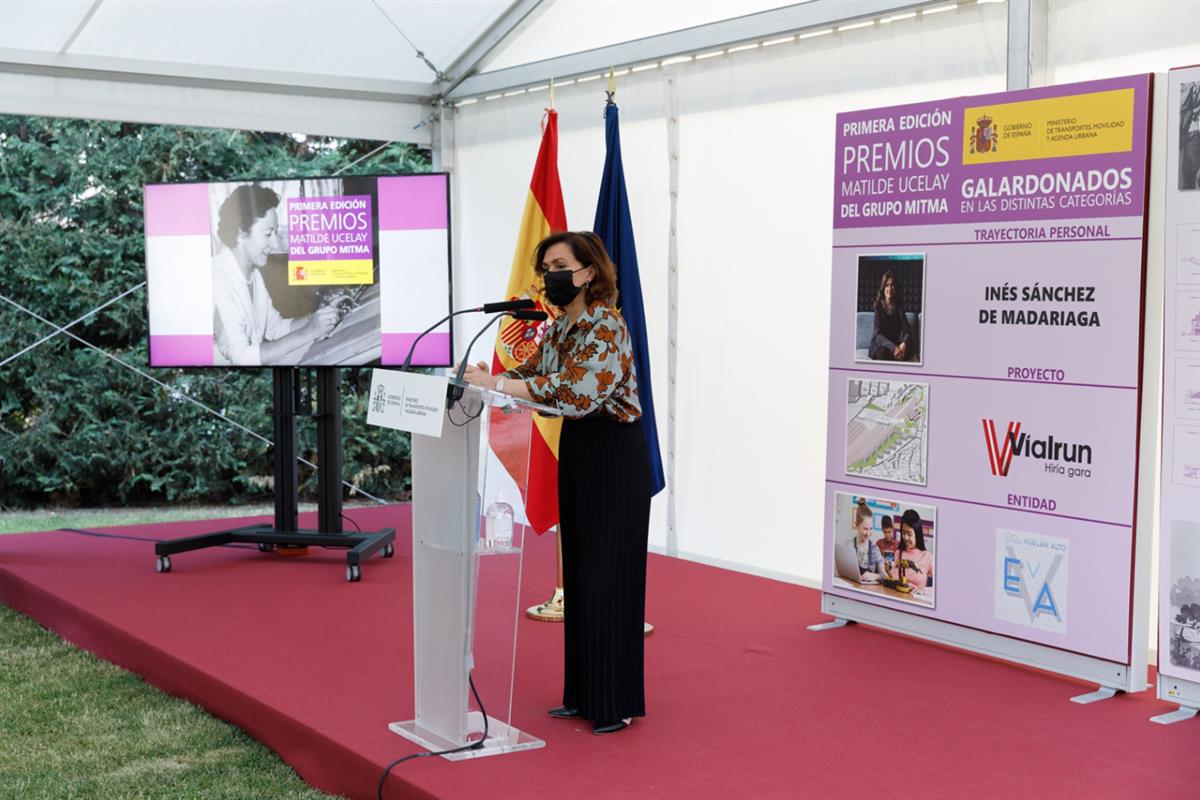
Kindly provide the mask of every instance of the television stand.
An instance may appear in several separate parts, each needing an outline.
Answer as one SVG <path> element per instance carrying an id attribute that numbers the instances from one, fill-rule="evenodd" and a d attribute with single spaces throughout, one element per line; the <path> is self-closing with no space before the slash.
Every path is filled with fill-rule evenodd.
<path id="1" fill-rule="evenodd" d="M 342 529 L 342 503 L 341 472 L 342 468 L 340 370 L 335 367 L 316 368 L 316 411 L 312 411 L 312 375 L 291 367 L 275 367 L 273 371 L 275 524 L 259 524 L 155 543 L 156 570 L 161 573 L 172 572 L 172 555 L 212 547 L 234 544 L 255 544 L 262 552 L 270 552 L 280 547 L 325 547 L 346 548 L 346 580 L 357 583 L 361 578 L 363 563 L 375 552 L 388 559 L 394 555 L 395 530 L 390 528 L 369 532 L 344 533 Z M 296 420 L 297 416 L 313 416 L 317 425 L 318 525 L 317 530 L 302 530 L 298 528 L 299 474 L 296 453 Z"/>

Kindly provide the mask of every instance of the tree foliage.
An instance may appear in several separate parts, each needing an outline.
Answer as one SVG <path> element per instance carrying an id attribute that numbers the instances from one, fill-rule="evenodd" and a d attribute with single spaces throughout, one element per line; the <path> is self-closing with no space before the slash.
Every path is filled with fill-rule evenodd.
<path id="1" fill-rule="evenodd" d="M 271 371 L 154 369 L 148 368 L 146 295 L 143 287 L 71 328 L 72 333 L 146 374 L 141 374 L 62 334 L 0 367 L 0 504 L 11 508 L 50 505 L 100 505 L 170 501 L 238 501 L 271 496 L 272 455 L 269 446 L 189 401 L 190 397 L 270 439 Z M 333 174 L 384 174 L 429 171 L 428 155 L 410 145 L 373 142 L 240 131 L 0 115 L 0 295 L 61 326 L 144 281 L 143 184 Z M 409 483 L 408 438 L 364 427 L 369 371 L 343 370 L 344 477 L 371 494 L 394 500 L 406 496 Z M 53 332 L 47 324 L 5 302 L 0 302 L 0 362 Z M 314 426 L 300 420 L 299 452 L 316 462 Z M 302 467 L 303 492 L 315 490 L 315 471 Z"/>

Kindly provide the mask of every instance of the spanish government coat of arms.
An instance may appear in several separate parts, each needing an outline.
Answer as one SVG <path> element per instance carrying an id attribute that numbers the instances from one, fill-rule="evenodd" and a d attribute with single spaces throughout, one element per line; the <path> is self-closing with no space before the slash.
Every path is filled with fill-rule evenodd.
<path id="1" fill-rule="evenodd" d="M 999 134 L 992 117 L 985 114 L 977 119 L 975 124 L 972 128 L 970 139 L 970 153 L 985 153 L 998 151 Z"/>

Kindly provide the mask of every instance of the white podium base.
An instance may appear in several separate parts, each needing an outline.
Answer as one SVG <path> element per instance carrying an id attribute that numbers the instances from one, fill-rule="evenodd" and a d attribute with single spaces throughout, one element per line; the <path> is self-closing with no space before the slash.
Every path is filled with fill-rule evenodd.
<path id="1" fill-rule="evenodd" d="M 464 760 L 545 747 L 545 742 L 493 718 L 488 717 L 488 736 L 481 747 L 443 755 L 445 759 L 452 761 Z M 406 738 L 431 752 L 449 750 L 461 747 L 462 743 L 452 741 L 419 726 L 415 720 L 390 723 L 389 730 Z M 484 728 L 482 713 L 472 710 L 468 715 L 468 733 L 482 733 Z"/>

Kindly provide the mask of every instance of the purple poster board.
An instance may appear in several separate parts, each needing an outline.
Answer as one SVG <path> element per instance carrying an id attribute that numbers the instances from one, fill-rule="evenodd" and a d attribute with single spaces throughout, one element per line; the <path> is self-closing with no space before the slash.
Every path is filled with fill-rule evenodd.
<path id="1" fill-rule="evenodd" d="M 1169 74 L 1167 94 L 1167 140 L 1164 221 L 1164 297 L 1162 473 L 1160 517 L 1158 696 L 1200 708 L 1200 66 L 1172 70 Z"/>
<path id="2" fill-rule="evenodd" d="M 1139 76 L 845 113 L 837 118 L 826 491 L 826 543 L 824 593 L 1118 664 L 1130 664 L 1145 280 L 1145 224 L 1151 75 Z"/>

